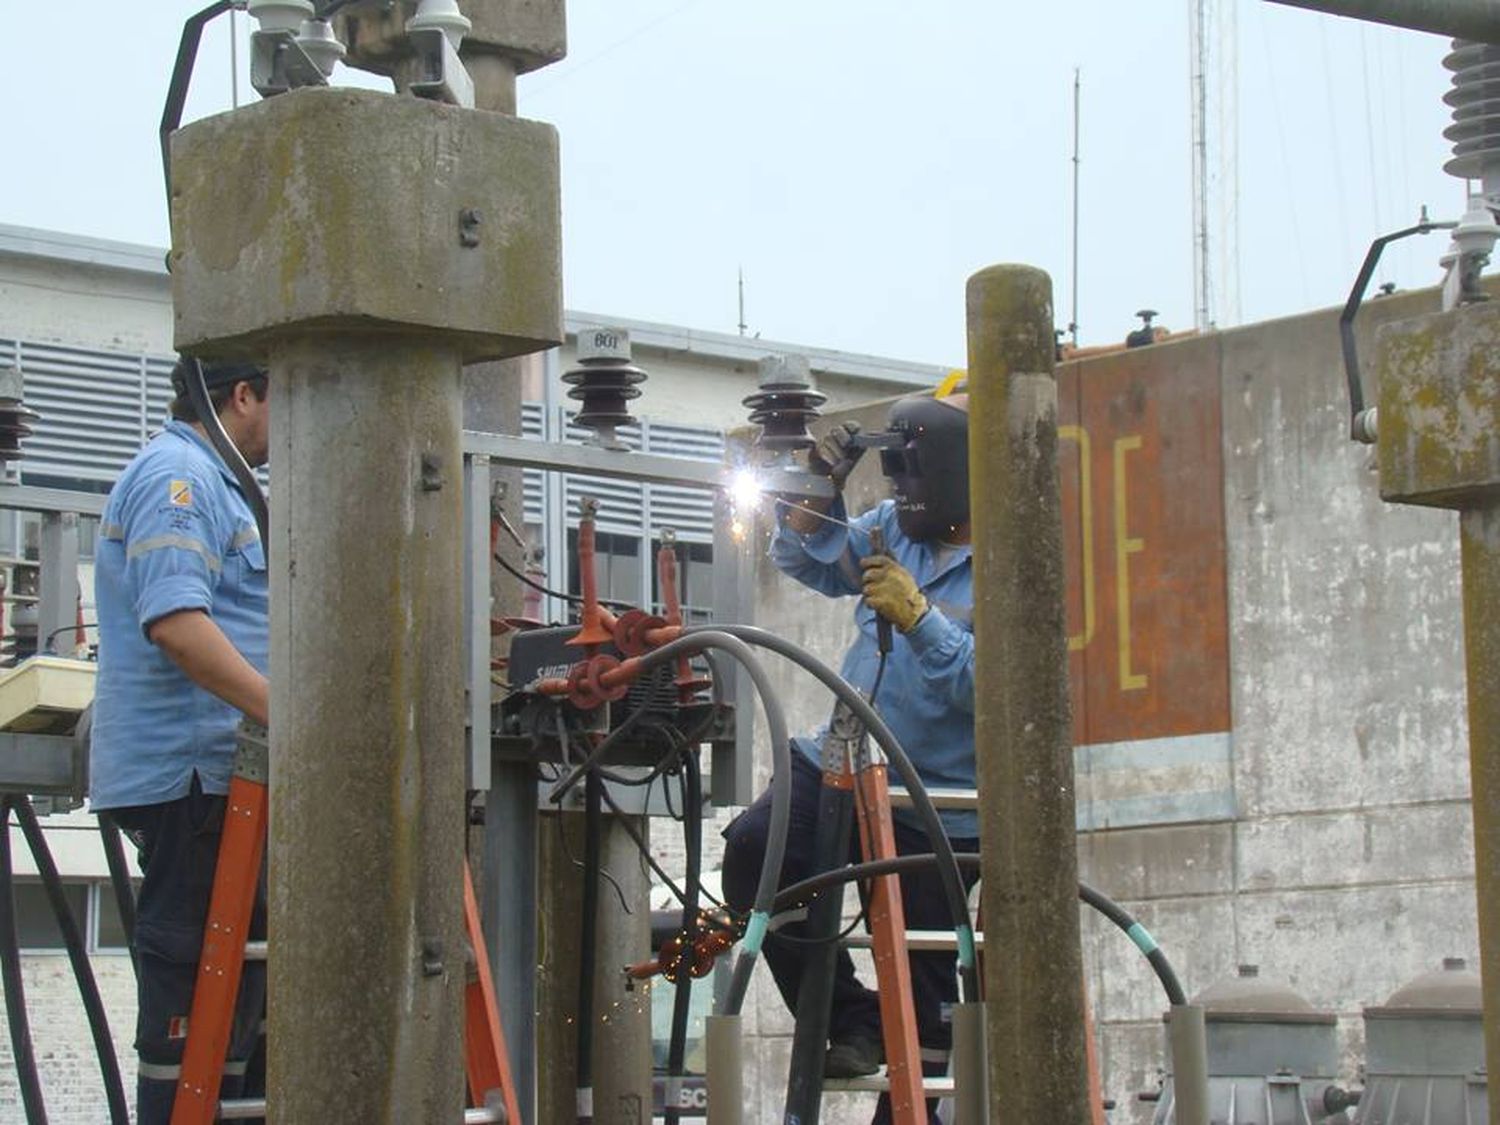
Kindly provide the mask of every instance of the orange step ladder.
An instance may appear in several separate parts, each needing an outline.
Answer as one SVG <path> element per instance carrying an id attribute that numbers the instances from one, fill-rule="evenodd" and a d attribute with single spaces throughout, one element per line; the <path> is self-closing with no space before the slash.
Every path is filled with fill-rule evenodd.
<path id="1" fill-rule="evenodd" d="M 265 956 L 265 944 L 247 942 L 265 848 L 268 806 L 268 756 L 265 729 L 244 724 L 232 778 L 175 1100 L 170 1125 L 206 1125 L 217 1120 L 255 1116 L 265 1111 L 260 1098 L 220 1102 L 219 1093 L 244 963 Z M 466 862 L 464 874 L 464 914 L 469 943 L 469 974 L 465 991 L 465 1063 L 471 1109 L 464 1122 L 501 1122 L 522 1125 L 470 872 Z"/>

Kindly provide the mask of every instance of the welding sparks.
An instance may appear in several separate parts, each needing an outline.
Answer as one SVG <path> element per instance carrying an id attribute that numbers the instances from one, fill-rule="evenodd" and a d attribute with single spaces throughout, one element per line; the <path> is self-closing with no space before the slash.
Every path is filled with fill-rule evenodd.
<path id="1" fill-rule="evenodd" d="M 737 542 L 743 542 L 749 534 L 764 493 L 760 476 L 751 468 L 742 468 L 736 471 L 729 484 L 728 493 L 730 512 L 729 534 Z"/>
<path id="2" fill-rule="evenodd" d="M 759 504 L 763 492 L 763 488 L 758 474 L 752 469 L 740 469 L 735 474 L 730 484 L 729 493 L 732 506 L 736 513 L 747 513 L 755 511 Z"/>

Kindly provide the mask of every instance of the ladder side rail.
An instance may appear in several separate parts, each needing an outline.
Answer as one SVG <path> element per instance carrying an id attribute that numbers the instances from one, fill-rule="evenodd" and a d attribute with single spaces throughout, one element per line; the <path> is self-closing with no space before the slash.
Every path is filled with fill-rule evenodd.
<path id="1" fill-rule="evenodd" d="M 505 1120 L 520 1125 L 521 1119 L 515 1085 L 511 1074 L 508 1051 L 499 1014 L 490 963 L 482 931 L 478 903 L 470 867 L 466 860 L 464 870 L 464 906 L 466 926 L 471 949 L 473 975 L 465 988 L 465 1068 L 471 1099 L 475 1107 L 488 1108 L 498 1094 L 505 1111 Z"/>
<path id="2" fill-rule="evenodd" d="M 893 1121 L 894 1125 L 925 1125 L 927 1118 L 913 990 L 899 877 L 893 874 L 872 878 L 867 912 L 871 931 Z M 862 854 L 867 861 L 895 857 L 896 851 L 887 768 L 874 764 L 860 771 L 856 781 L 862 799 L 856 802 Z"/>
<path id="3" fill-rule="evenodd" d="M 170 1125 L 210 1125 L 218 1113 L 218 1097 L 231 1034 L 266 839 L 268 796 L 266 783 L 249 779 L 237 773 L 231 780 L 197 978 L 189 1015 L 181 1070 Z"/>

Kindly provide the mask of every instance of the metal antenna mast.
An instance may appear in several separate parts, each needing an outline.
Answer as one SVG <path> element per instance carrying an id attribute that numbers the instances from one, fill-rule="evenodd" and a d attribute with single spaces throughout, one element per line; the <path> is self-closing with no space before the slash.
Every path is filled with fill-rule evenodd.
<path id="1" fill-rule="evenodd" d="M 1080 120 L 1081 84 L 1080 69 L 1075 67 L 1074 97 L 1073 146 L 1072 164 L 1073 168 L 1071 301 L 1071 315 L 1069 329 L 1072 344 L 1076 349 L 1079 338 L 1079 202 L 1080 164 Z"/>
<path id="2" fill-rule="evenodd" d="M 1208 329 L 1213 323 L 1209 229 L 1207 136 L 1208 130 L 1207 94 L 1208 46 L 1207 26 L 1210 0 L 1189 0 L 1190 16 L 1190 51 L 1191 67 L 1190 90 L 1193 144 L 1193 218 L 1195 326 L 1199 331 Z"/>
<path id="3" fill-rule="evenodd" d="M 745 295 L 743 270 L 741 266 L 738 271 L 738 332 L 740 336 L 745 336 L 747 329 L 747 324 L 745 318 Z"/>

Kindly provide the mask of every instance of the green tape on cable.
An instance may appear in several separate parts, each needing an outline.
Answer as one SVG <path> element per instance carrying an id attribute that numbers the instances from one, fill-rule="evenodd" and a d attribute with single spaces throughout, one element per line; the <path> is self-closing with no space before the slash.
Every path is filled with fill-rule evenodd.
<path id="1" fill-rule="evenodd" d="M 743 953 L 758 957 L 767 932 L 769 924 L 769 913 L 758 911 L 752 913 L 747 923 L 744 936 L 741 941 Z"/>
<path id="2" fill-rule="evenodd" d="M 957 950 L 959 964 L 962 969 L 974 968 L 977 963 L 976 943 L 973 928 L 965 924 L 956 928 Z"/>
<path id="3" fill-rule="evenodd" d="M 1143 954 L 1148 956 L 1159 948 L 1155 940 L 1142 924 L 1136 922 L 1127 930 L 1127 935 Z"/>

